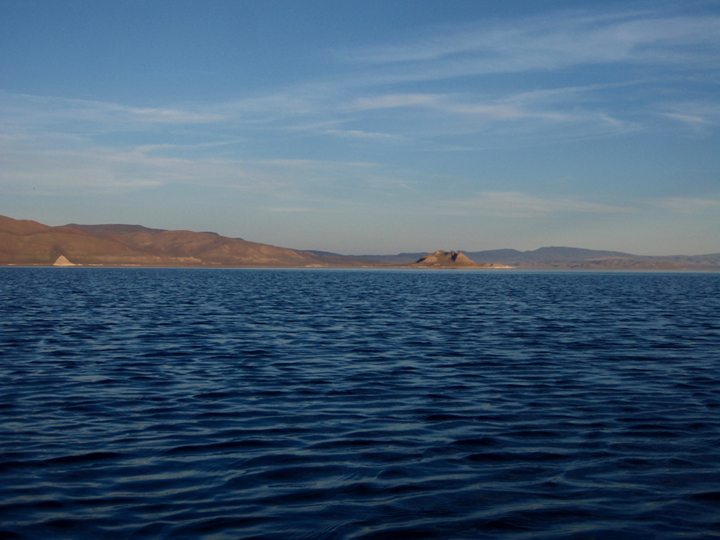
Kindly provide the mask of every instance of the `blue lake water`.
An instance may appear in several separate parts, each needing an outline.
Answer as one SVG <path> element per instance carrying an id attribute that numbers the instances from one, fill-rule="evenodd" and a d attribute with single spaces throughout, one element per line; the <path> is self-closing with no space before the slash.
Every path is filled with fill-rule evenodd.
<path id="1" fill-rule="evenodd" d="M 720 274 L 386 271 L 7 268 L 0 270 L 0 538 L 376 539 L 387 538 L 592 538 L 675 539 L 720 537 Z"/>

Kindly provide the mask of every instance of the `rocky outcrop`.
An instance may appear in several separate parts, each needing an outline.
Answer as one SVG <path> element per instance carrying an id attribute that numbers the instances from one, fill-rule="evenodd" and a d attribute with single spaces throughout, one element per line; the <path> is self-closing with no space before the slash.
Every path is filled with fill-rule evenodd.
<path id="1" fill-rule="evenodd" d="M 53 266 L 67 267 L 70 266 L 76 266 L 76 265 L 68 260 L 64 255 L 60 255 L 54 263 Z"/>
<path id="2" fill-rule="evenodd" d="M 439 250 L 418 259 L 412 266 L 428 268 L 469 268 L 492 267 L 492 264 L 477 264 L 461 252 L 453 251 L 448 252 Z"/>

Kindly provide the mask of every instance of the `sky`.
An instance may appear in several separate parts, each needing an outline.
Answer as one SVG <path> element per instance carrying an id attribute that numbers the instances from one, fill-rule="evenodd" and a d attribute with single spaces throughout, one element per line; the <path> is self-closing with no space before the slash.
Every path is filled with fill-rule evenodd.
<path id="1" fill-rule="evenodd" d="M 82 1 L 0 0 L 0 215 L 52 224 L 130 223 L 165 229 L 207 231 L 285 247 L 360 255 L 443 250 L 534 249 L 544 246 L 567 246 L 624 251 L 644 255 L 720 253 L 720 1 L 635 1 L 394 0 Z"/>

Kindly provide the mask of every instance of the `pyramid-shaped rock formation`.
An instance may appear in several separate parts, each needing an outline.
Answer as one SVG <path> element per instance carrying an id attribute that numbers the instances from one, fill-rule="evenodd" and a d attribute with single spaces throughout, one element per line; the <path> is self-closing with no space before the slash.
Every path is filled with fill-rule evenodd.
<path id="1" fill-rule="evenodd" d="M 60 255 L 54 263 L 53 266 L 76 266 L 76 265 L 67 259 L 64 255 Z"/>

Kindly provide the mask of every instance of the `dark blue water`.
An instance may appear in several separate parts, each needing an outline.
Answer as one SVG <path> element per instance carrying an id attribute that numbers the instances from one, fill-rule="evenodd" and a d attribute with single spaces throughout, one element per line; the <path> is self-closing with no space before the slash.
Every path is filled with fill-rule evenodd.
<path id="1" fill-rule="evenodd" d="M 512 272 L 30 269 L 0 269 L 0 538 L 288 538 L 373 539 L 386 538 L 707 538 L 720 536 L 720 274 L 516 273 Z"/>

